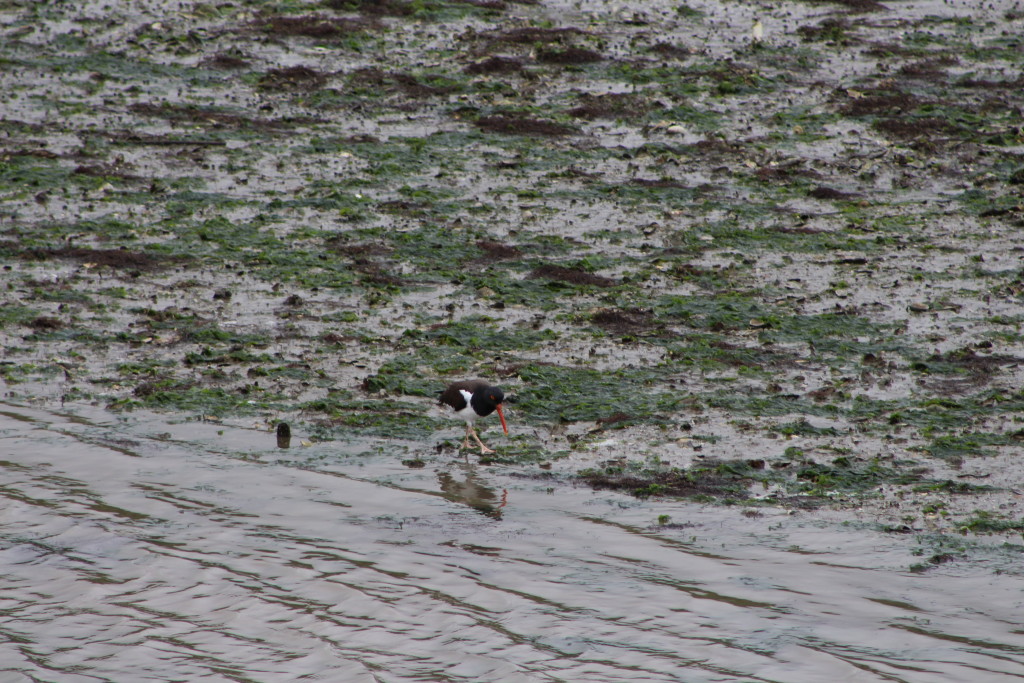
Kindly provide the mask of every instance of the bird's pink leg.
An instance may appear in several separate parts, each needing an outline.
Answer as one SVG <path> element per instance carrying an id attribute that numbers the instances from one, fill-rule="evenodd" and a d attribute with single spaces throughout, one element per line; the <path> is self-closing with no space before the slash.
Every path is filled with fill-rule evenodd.
<path id="1" fill-rule="evenodd" d="M 472 428 L 471 424 L 467 423 L 466 428 L 466 433 L 464 441 L 461 448 L 465 449 L 470 448 L 469 438 L 472 432 Z"/>
<path id="2" fill-rule="evenodd" d="M 475 439 L 481 450 L 481 454 L 485 454 L 494 453 L 495 451 L 486 447 L 483 443 L 479 438 L 474 429 L 473 428 L 472 433 L 473 438 Z"/>

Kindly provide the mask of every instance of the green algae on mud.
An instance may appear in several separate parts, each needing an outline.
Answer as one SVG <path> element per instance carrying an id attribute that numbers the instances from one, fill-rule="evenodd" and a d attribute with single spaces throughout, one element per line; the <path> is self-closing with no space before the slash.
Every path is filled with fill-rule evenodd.
<path id="1" fill-rule="evenodd" d="M 948 482 L 928 482 L 916 463 L 884 462 L 877 458 L 868 460 L 843 455 L 832 459 L 829 464 L 808 459 L 799 449 L 787 449 L 785 457 L 774 460 L 718 461 L 706 459 L 685 469 L 614 464 L 601 469 L 585 470 L 578 475 L 594 487 L 624 490 L 638 497 L 671 496 L 718 503 L 752 505 L 781 504 L 804 509 L 817 508 L 837 501 L 862 500 L 875 497 L 880 486 L 903 486 L 915 484 L 915 491 L 949 491 Z M 956 491 L 964 493 L 978 492 L 984 489 L 966 486 Z"/>

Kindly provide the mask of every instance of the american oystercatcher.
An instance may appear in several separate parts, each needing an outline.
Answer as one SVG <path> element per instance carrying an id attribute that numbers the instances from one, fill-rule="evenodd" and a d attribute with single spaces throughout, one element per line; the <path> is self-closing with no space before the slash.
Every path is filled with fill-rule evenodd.
<path id="1" fill-rule="evenodd" d="M 481 454 L 494 453 L 492 449 L 487 448 L 479 438 L 474 428 L 475 420 L 497 411 L 504 432 L 507 436 L 508 432 L 501 404 L 504 400 L 504 394 L 500 388 L 494 387 L 481 380 L 468 380 L 451 383 L 440 395 L 439 404 L 448 406 L 454 410 L 455 414 L 466 422 L 466 436 L 461 448 L 470 448 L 469 440 L 471 435 L 480 447 Z"/>

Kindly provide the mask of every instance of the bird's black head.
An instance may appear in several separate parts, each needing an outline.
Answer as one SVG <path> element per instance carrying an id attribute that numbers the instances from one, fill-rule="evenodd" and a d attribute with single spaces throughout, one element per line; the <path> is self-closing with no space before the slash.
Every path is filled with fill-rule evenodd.
<path id="1" fill-rule="evenodd" d="M 472 396 L 471 403 L 475 412 L 481 416 L 485 416 L 491 414 L 504 400 L 504 395 L 501 389 L 493 386 L 488 386 L 477 389 Z"/>

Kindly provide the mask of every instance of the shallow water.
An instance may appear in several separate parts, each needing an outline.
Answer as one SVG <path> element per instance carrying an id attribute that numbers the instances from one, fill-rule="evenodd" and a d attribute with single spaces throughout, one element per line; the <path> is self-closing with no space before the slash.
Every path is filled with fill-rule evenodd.
<path id="1" fill-rule="evenodd" d="M 424 469 L 408 469 L 380 442 L 329 443 L 279 450 L 272 434 L 240 425 L 169 421 L 153 414 L 114 415 L 82 406 L 62 413 L 0 404 L 0 491 L 3 497 L 0 545 L 0 680 L 434 681 L 986 681 L 1024 675 L 1024 581 L 978 564 L 944 566 L 922 576 L 906 570 L 917 558 L 913 538 L 823 523 L 769 509 L 760 517 L 746 517 L 738 509 L 636 499 L 522 476 L 502 466 L 483 467 L 449 453 L 427 456 Z M 675 525 L 656 526 L 660 514 L 670 514 Z"/>

